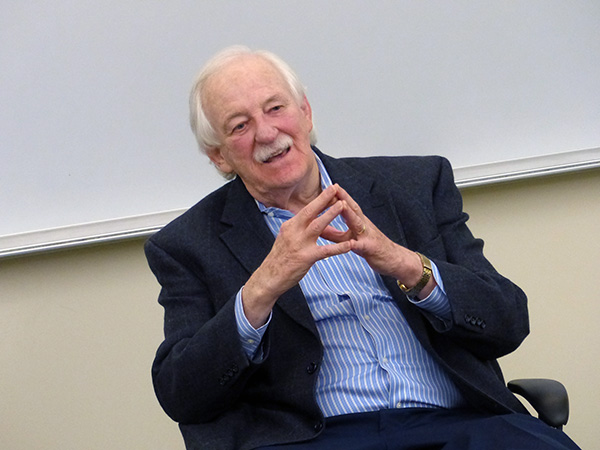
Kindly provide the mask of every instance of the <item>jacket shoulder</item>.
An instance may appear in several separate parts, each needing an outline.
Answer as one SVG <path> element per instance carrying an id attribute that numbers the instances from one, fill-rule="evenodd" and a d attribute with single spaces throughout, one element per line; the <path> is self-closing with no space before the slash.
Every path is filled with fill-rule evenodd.
<path id="1" fill-rule="evenodd" d="M 436 155 L 419 156 L 413 155 L 405 156 L 380 156 L 358 157 L 341 158 L 340 160 L 356 168 L 365 169 L 382 173 L 389 173 L 387 172 L 400 173 L 409 176 L 413 173 L 417 175 L 421 173 L 436 172 L 445 166 L 450 167 L 449 161 L 444 157 Z"/>
<path id="2" fill-rule="evenodd" d="M 197 230 L 208 230 L 221 217 L 228 193 L 231 186 L 231 181 L 209 194 L 182 214 L 171 221 L 148 239 L 150 241 L 164 248 L 175 242 L 186 242 L 191 238 L 190 234 L 192 233 L 197 237 Z"/>
<path id="3" fill-rule="evenodd" d="M 392 187 L 394 186 L 415 192 L 421 190 L 435 190 L 440 184 L 447 187 L 454 186 L 454 178 L 451 164 L 445 157 L 434 155 L 426 156 L 382 156 L 345 158 L 339 159 L 355 170 L 363 176 L 367 175 Z"/>

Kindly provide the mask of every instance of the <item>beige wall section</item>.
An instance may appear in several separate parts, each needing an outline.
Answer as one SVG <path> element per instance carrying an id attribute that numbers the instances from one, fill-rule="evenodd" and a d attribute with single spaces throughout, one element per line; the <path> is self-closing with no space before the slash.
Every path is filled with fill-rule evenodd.
<path id="1" fill-rule="evenodd" d="M 148 450 L 182 449 L 183 444 L 176 425 L 163 413 L 154 396 L 151 384 L 150 367 L 156 348 L 162 339 L 162 309 L 156 302 L 159 286 L 147 268 L 142 251 L 142 240 L 0 261 L 0 448 L 15 450 L 43 449 L 48 450 L 82 449 L 93 450 L 123 449 Z"/>
<path id="2" fill-rule="evenodd" d="M 156 302 L 159 287 L 147 268 L 142 251 L 142 241 L 138 240 L 68 251 L 0 260 L 0 448 L 16 450 L 45 449 L 74 449 L 103 450 L 116 448 L 148 450 L 183 449 L 177 426 L 166 417 L 155 400 L 150 381 L 150 365 L 156 348 L 162 337 L 162 311 Z M 486 254 L 500 270 L 520 284 L 529 293 L 532 328 L 532 334 L 518 351 L 502 361 L 507 377 L 554 377 L 564 382 L 569 390 L 572 409 L 571 421 L 566 430 L 584 448 L 595 448 L 600 437 L 596 424 L 597 406 L 600 402 L 596 372 L 600 369 L 599 351 L 600 335 L 597 319 L 600 315 L 600 293 L 597 275 L 600 258 L 600 170 L 528 181 L 467 189 L 463 192 L 472 230 L 486 241 Z"/>
<path id="3" fill-rule="evenodd" d="M 600 429 L 596 426 L 600 394 L 598 376 L 600 369 L 600 328 L 597 321 L 600 316 L 600 287 L 598 269 L 600 262 L 600 169 L 570 174 L 463 190 L 464 208 L 471 216 L 469 223 L 472 232 L 486 241 L 485 253 L 499 271 L 520 285 L 528 293 L 531 327 L 531 334 L 517 351 L 503 359 L 501 363 L 507 378 L 530 377 L 546 377 L 558 379 L 566 385 L 570 396 L 571 414 L 569 423 L 565 429 L 583 449 L 597 448 L 600 441 Z"/>

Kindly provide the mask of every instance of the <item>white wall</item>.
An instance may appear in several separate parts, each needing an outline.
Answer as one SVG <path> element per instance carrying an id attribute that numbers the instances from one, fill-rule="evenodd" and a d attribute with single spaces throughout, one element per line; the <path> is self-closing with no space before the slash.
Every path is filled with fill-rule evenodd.
<path id="1" fill-rule="evenodd" d="M 371 154 L 444 154 L 458 167 L 522 157 L 600 147 L 600 66 L 596 62 L 600 49 L 600 2 L 593 0 L 543 0 L 484 2 L 469 0 L 384 0 L 376 1 L 266 0 L 259 2 L 208 0 L 138 1 L 4 0 L 0 17 L 0 187 L 0 210 L 20 210 L 0 220 L 0 236 L 189 207 L 221 182 L 203 158 L 198 158 L 195 142 L 187 124 L 187 95 L 195 74 L 205 59 L 226 45 L 242 43 L 275 51 L 291 63 L 306 84 L 324 151 L 339 156 Z"/>

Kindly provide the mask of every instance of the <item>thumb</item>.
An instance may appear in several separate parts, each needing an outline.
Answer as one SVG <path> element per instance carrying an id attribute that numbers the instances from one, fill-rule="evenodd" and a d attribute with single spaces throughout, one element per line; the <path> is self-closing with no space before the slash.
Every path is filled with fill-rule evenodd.
<path id="1" fill-rule="evenodd" d="M 330 225 L 328 225 L 322 232 L 320 236 L 323 238 L 332 242 L 339 243 L 343 242 L 348 241 L 352 238 L 352 234 L 349 230 L 343 231 L 337 229 Z"/>

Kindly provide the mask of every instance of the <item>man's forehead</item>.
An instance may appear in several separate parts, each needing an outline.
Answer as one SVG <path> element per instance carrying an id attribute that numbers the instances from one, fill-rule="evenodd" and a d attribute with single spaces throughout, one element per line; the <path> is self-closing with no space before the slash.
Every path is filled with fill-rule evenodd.
<path id="1" fill-rule="evenodd" d="M 267 81 L 272 82 L 279 82 L 285 84 L 283 76 L 275 66 L 268 60 L 258 55 L 241 55 L 226 63 L 212 74 L 208 79 L 206 85 L 206 89 L 219 89 L 219 87 L 237 86 L 244 87 Z"/>
<path id="2" fill-rule="evenodd" d="M 271 62 L 259 56 L 253 55 L 243 55 L 227 63 L 211 75 L 207 80 L 202 93 L 202 99 L 206 109 L 211 110 L 220 109 L 226 103 L 243 103 L 246 97 L 259 92 L 265 94 L 264 102 L 269 98 L 277 98 L 291 95 L 290 89 L 281 73 Z"/>

